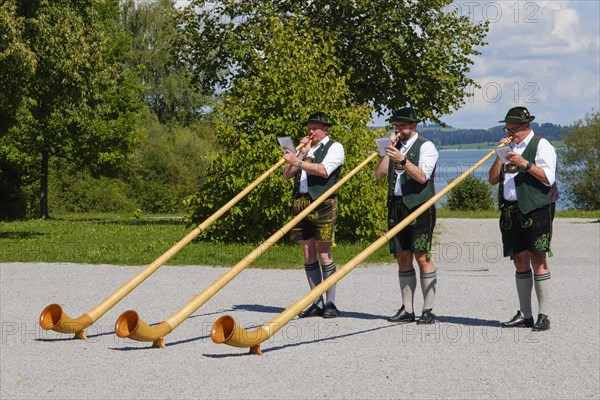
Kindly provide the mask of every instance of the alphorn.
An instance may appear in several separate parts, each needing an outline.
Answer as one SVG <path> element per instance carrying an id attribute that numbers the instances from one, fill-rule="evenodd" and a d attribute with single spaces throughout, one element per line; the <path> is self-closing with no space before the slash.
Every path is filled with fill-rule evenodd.
<path id="1" fill-rule="evenodd" d="M 231 346 L 250 349 L 249 353 L 261 355 L 260 344 L 269 338 L 334 285 L 378 249 L 389 241 L 398 233 L 429 208 L 438 200 L 465 178 L 473 172 L 496 152 L 493 150 L 453 181 L 394 227 L 345 264 L 329 277 L 311 290 L 276 317 L 262 326 L 250 332 L 240 327 L 236 322 L 233 316 L 225 315 L 219 318 L 213 325 L 211 333 L 211 338 L 214 343 L 220 344 L 224 343 Z"/>
<path id="2" fill-rule="evenodd" d="M 164 337 L 172 331 L 193 313 L 204 304 L 258 257 L 280 239 L 298 223 L 346 182 L 378 155 L 374 152 L 350 172 L 341 179 L 305 209 L 291 220 L 234 266 L 225 273 L 166 320 L 156 325 L 150 326 L 140 318 L 137 312 L 133 310 L 129 310 L 120 315 L 115 324 L 115 332 L 118 337 L 129 338 L 140 341 L 153 342 L 152 347 L 165 348 Z"/>
<path id="3" fill-rule="evenodd" d="M 41 313 L 39 319 L 40 326 L 46 330 L 52 330 L 62 333 L 75 333 L 74 338 L 88 340 L 84 330 L 92 324 L 120 301 L 165 263 L 200 234 L 211 224 L 219 218 L 285 162 L 283 156 L 279 161 L 233 198 L 158 258 L 138 273 L 104 300 L 86 313 L 75 319 L 68 316 L 59 304 L 50 304 Z M 301 143 L 296 148 L 297 150 L 305 145 Z"/>

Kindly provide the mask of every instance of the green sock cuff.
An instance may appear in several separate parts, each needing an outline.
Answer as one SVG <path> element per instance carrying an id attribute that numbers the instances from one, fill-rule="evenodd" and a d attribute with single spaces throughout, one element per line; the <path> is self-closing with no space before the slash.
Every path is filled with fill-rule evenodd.
<path id="1" fill-rule="evenodd" d="M 435 271 L 428 273 L 421 273 L 420 276 L 421 279 L 434 278 L 438 277 L 437 276 L 437 272 Z"/>
<path id="2" fill-rule="evenodd" d="M 536 281 L 540 281 L 549 280 L 551 277 L 551 275 L 549 271 L 548 273 L 539 275 L 534 275 L 534 280 Z"/>
<path id="3" fill-rule="evenodd" d="M 532 277 L 532 270 L 528 270 L 530 271 L 520 272 L 516 272 L 515 277 L 518 279 L 528 279 Z"/>
<path id="4" fill-rule="evenodd" d="M 399 271 L 398 275 L 400 276 L 398 277 L 410 277 L 416 275 L 416 271 L 413 269 L 409 271 Z"/>
<path id="5" fill-rule="evenodd" d="M 332 262 L 331 264 L 324 266 L 321 267 L 323 272 L 331 272 L 336 270 L 336 266 L 335 262 Z"/>
<path id="6" fill-rule="evenodd" d="M 319 263 L 317 262 L 310 264 L 305 264 L 304 266 L 305 270 L 310 271 L 317 269 L 319 269 Z"/>

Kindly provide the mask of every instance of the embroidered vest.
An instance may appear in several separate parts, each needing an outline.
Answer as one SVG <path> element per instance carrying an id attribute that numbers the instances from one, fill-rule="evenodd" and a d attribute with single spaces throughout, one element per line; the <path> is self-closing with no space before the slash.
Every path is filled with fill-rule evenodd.
<path id="1" fill-rule="evenodd" d="M 520 169 L 515 177 L 515 182 L 517 197 L 517 203 L 520 211 L 526 214 L 537 208 L 548 205 L 556 201 L 559 197 L 556 182 L 549 187 L 538 180 L 525 170 Z M 521 156 L 528 161 L 534 163 L 539 143 L 541 136 L 535 135 L 530 141 Z M 500 176 L 499 193 L 499 204 L 503 203 L 504 174 L 503 169 Z"/>
<path id="2" fill-rule="evenodd" d="M 422 184 L 412 179 L 406 171 L 400 176 L 400 182 L 402 189 L 402 195 L 404 204 L 410 209 L 414 208 L 430 199 L 435 193 L 434 185 L 435 167 L 430 177 L 426 182 Z M 423 143 L 428 140 L 419 136 L 404 157 L 414 165 L 419 165 L 420 149 Z M 388 168 L 388 207 L 393 199 L 396 180 L 398 175 L 394 169 L 393 161 L 390 160 Z M 399 148 L 401 142 L 397 142 L 396 147 Z"/>
<path id="3" fill-rule="evenodd" d="M 338 179 L 341 169 L 341 165 L 327 177 L 323 177 L 307 174 L 308 192 L 311 200 L 315 200 L 322 195 L 336 183 Z M 317 163 L 321 163 L 324 159 L 329 149 L 336 141 L 329 140 L 327 144 L 320 146 L 313 155 L 314 159 L 312 162 Z M 293 193 L 293 198 L 295 198 L 299 195 L 301 172 L 303 171 L 299 168 L 295 175 Z"/>

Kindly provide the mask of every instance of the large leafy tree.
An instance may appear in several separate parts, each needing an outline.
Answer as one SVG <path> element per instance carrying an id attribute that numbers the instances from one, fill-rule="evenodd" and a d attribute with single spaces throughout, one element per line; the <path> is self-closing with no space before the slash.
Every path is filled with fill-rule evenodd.
<path id="1" fill-rule="evenodd" d="M 328 112 L 337 124 L 329 130 L 331 138 L 342 143 L 347 154 L 342 176 L 366 158 L 374 146 L 373 135 L 365 126 L 370 117 L 370 108 L 352 103 L 347 83 L 348 76 L 342 73 L 334 54 L 334 42 L 327 33 L 311 29 L 307 22 L 289 17 L 284 19 L 274 14 L 245 28 L 256 47 L 240 48 L 238 55 L 245 65 L 232 80 L 231 89 L 224 93 L 213 114 L 217 140 L 224 150 L 208 170 L 209 182 L 188 201 L 193 211 L 192 221 L 197 222 L 203 220 L 281 158 L 282 152 L 277 143 L 276 136 L 290 135 L 298 142 L 306 133 L 304 122 L 309 114 L 318 110 Z M 292 183 L 282 179 L 281 171 L 276 171 L 227 214 L 217 222 L 207 235 L 212 239 L 234 241 L 260 241 L 281 227 L 289 217 Z M 383 219 L 384 201 L 384 190 L 375 184 L 371 165 L 339 190 L 340 212 L 338 239 L 358 239 L 373 236 Z"/>
<path id="2" fill-rule="evenodd" d="M 2 118 L 0 118 L 0 133 L 4 134 L 9 126 L 14 120 L 23 99 L 23 90 L 28 79 L 33 75 L 36 65 L 35 54 L 28 48 L 23 36 L 24 30 L 24 20 L 18 17 L 16 5 L 11 2 L 3 2 L 0 6 L 0 72 L 0 88 L 0 111 Z"/>
<path id="3" fill-rule="evenodd" d="M 23 36 L 24 26 L 22 17 L 18 19 L 16 5 L 11 2 L 3 2 L 0 6 L 0 89 L 0 143 L 0 195 L 0 218 L 7 218 L 13 216 L 22 217 L 26 208 L 26 199 L 21 190 L 31 171 L 27 170 L 31 160 L 18 149 L 11 145 L 11 141 L 7 135 L 8 127 L 14 123 L 24 100 L 23 89 L 35 70 L 36 64 L 35 56 L 28 47 Z"/>
<path id="4" fill-rule="evenodd" d="M 566 185 L 567 192 L 571 195 L 571 199 L 577 208 L 592 210 L 600 210 L 600 112 L 596 111 L 586 115 L 582 120 L 577 121 L 569 132 L 564 138 L 565 148 L 561 150 L 561 164 L 558 172 L 562 182 Z"/>
<path id="5" fill-rule="evenodd" d="M 313 27 L 318 27 L 334 39 L 334 57 L 339 60 L 341 75 L 348 75 L 348 84 L 353 101 L 357 104 L 369 104 L 382 113 L 411 103 L 424 116 L 439 123 L 439 117 L 460 107 L 468 95 L 468 86 L 477 84 L 467 76 L 474 57 L 479 54 L 478 47 L 482 45 L 489 26 L 486 22 L 473 24 L 468 17 L 444 10 L 453 0 L 370 0 L 360 1 L 338 0 L 316 0 L 308 2 L 299 2 L 295 0 L 277 0 L 269 2 L 250 2 L 231 0 L 216 2 L 192 0 L 187 10 L 184 28 L 185 35 L 181 43 L 187 60 L 196 67 L 196 78 L 203 90 L 208 93 L 229 88 L 233 77 L 252 68 L 245 49 L 252 48 L 258 52 L 263 51 L 252 29 L 274 13 L 284 18 L 295 17 Z"/>
<path id="6" fill-rule="evenodd" d="M 174 122 L 187 125 L 201 119 L 203 115 L 203 107 L 207 102 L 206 98 L 200 95 L 191 84 L 192 77 L 186 64 L 182 63 L 174 50 L 177 36 L 177 27 L 181 17 L 172 0 L 158 0 L 150 2 L 141 2 L 133 0 L 123 0 L 121 4 L 121 13 L 120 18 L 121 24 L 131 39 L 132 55 L 129 64 L 137 73 L 144 88 L 144 98 L 151 110 L 162 124 Z"/>
<path id="7" fill-rule="evenodd" d="M 275 135 L 289 134 L 298 139 L 304 134 L 302 123 L 310 112 L 321 110 L 332 114 L 340 124 L 329 132 L 345 146 L 347 156 L 346 171 L 365 158 L 369 149 L 374 147 L 373 136 L 365 126 L 372 108 L 381 112 L 409 104 L 418 108 L 423 116 L 433 120 L 461 105 L 467 95 L 467 85 L 475 83 L 466 76 L 488 27 L 486 23 L 474 25 L 465 17 L 443 11 L 449 0 L 403 1 L 359 1 L 337 0 L 250 2 L 231 0 L 216 2 L 193 0 L 185 11 L 178 44 L 181 56 L 194 70 L 195 82 L 206 95 L 221 94 L 221 102 L 215 110 L 215 126 L 220 144 L 225 150 L 211 167 L 208 174 L 214 178 L 206 188 L 189 201 L 195 211 L 192 219 L 197 222 L 239 191 L 282 154 L 277 151 Z M 277 176 L 260 186 L 216 225 L 211 234 L 214 239 L 257 240 L 283 223 L 287 215 L 291 188 Z M 380 232 L 385 221 L 383 184 L 374 182 L 370 171 L 354 179 L 340 191 L 340 220 L 338 238 L 353 240 L 372 237 Z"/>
<path id="8" fill-rule="evenodd" d="M 122 64 L 128 54 L 127 42 L 117 23 L 119 0 L 39 0 L 35 1 L 9 0 L 19 34 L 33 58 L 33 69 L 23 82 L 19 98 L 13 100 L 18 106 L 15 120 L 3 130 L 5 153 L 18 154 L 38 164 L 39 168 L 35 177 L 40 179 L 40 214 L 42 218 L 48 218 L 48 167 L 50 158 L 54 156 L 64 157 L 96 174 L 112 173 L 130 154 L 136 141 L 132 128 L 141 107 L 141 89 L 131 71 Z M 12 70 L 2 70 L 2 81 L 11 79 Z"/>
<path id="9" fill-rule="evenodd" d="M 206 170 L 214 150 L 212 129 L 205 119 L 205 106 L 209 103 L 209 99 L 197 92 L 191 82 L 192 75 L 187 64 L 182 62 L 176 51 L 177 29 L 181 17 L 172 0 L 139 1 L 123 0 L 121 4 L 120 24 L 127 33 L 131 42 L 131 58 L 128 63 L 137 74 L 144 89 L 144 99 L 151 114 L 143 122 L 144 137 L 140 141 L 130 166 L 130 173 L 126 178 L 129 188 L 143 210 L 153 212 L 180 212 L 183 207 L 182 200 L 197 190 L 204 181 Z"/>

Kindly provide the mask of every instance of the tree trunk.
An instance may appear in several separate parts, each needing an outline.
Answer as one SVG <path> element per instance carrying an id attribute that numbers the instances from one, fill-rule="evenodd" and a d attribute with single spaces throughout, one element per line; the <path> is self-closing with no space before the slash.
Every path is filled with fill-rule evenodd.
<path id="1" fill-rule="evenodd" d="M 49 153 L 47 149 L 42 149 L 41 173 L 41 177 L 40 200 L 40 217 L 43 219 L 49 219 L 48 210 L 48 171 L 49 157 Z"/>

